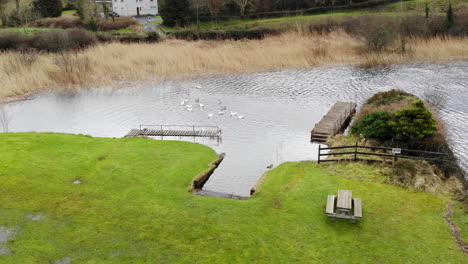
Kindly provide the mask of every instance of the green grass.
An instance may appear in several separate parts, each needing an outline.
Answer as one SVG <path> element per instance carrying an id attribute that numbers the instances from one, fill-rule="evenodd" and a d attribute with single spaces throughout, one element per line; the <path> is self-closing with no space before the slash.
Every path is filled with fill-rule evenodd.
<path id="1" fill-rule="evenodd" d="M 158 141 L 139 138 L 125 139 L 110 139 L 68 135 L 27 133 L 15 134 L 3 133 L 0 138 L 0 226 L 21 227 L 17 237 L 6 244 L 15 254 L 0 257 L 0 263 L 52 263 L 64 257 L 71 257 L 75 263 L 463 263 L 466 258 L 458 249 L 443 217 L 448 202 L 446 198 L 384 184 L 378 167 L 359 164 L 343 164 L 318 165 L 314 162 L 286 163 L 270 172 L 260 190 L 253 198 L 245 201 L 190 195 L 188 191 L 191 180 L 199 173 L 207 169 L 207 164 L 216 158 L 215 152 L 205 146 L 183 142 Z M 363 199 L 364 218 L 357 226 L 345 220 L 332 223 L 324 214 L 326 195 L 335 193 L 339 189 L 352 189 L 354 195 Z M 44 220 L 31 221 L 27 215 L 42 213 Z M 75 185 L 70 183 L 78 179 L 84 183 Z"/>
<path id="2" fill-rule="evenodd" d="M 62 16 L 68 14 L 74 13 L 77 11 L 75 10 L 66 10 L 62 12 Z"/>
<path id="3" fill-rule="evenodd" d="M 449 0 L 451 1 L 445 0 L 410 0 L 412 1 L 397 2 L 386 5 L 380 9 L 386 11 L 392 11 L 396 12 L 403 11 L 417 11 L 421 13 L 425 13 L 425 6 L 427 2 L 430 9 L 430 13 L 435 12 L 446 12 L 449 1 L 455 7 L 460 4 L 464 3 L 468 3 L 468 0 Z"/>
<path id="4" fill-rule="evenodd" d="M 277 28 L 292 24 L 305 22 L 309 23 L 316 22 L 325 21 L 330 18 L 338 20 L 351 16 L 358 16 L 367 13 L 363 11 L 345 11 L 343 12 L 336 12 L 320 14 L 299 16 L 280 17 L 276 18 L 254 19 L 248 19 L 240 20 L 236 19 L 224 21 L 212 22 L 200 22 L 200 29 L 204 30 L 211 29 L 227 29 L 239 27 L 262 27 Z M 196 28 L 196 25 L 192 25 L 192 28 Z"/>
<path id="5" fill-rule="evenodd" d="M 37 31 L 50 31 L 54 30 L 57 31 L 61 31 L 65 29 L 53 28 L 47 28 L 29 27 L 9 27 L 7 28 L 0 28 L 0 33 L 5 32 L 17 32 L 27 34 L 32 34 Z"/>

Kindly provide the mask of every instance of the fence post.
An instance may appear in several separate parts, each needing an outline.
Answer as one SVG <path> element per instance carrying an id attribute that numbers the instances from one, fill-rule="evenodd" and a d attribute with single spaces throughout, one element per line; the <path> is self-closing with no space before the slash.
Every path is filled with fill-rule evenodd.
<path id="1" fill-rule="evenodd" d="M 354 161 L 357 161 L 357 154 L 358 142 L 356 142 L 355 146 Z"/>
<path id="2" fill-rule="evenodd" d="M 319 143 L 318 156 L 318 164 L 320 164 L 320 156 L 321 150 L 321 146 Z"/>

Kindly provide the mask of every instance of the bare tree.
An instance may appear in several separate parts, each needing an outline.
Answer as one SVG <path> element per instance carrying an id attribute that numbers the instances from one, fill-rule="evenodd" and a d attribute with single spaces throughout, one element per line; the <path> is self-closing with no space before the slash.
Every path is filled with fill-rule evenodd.
<path id="1" fill-rule="evenodd" d="M 9 0 L 0 0 L 0 19 L 2 26 L 6 27 L 6 14 L 7 6 L 9 2 Z"/>
<path id="2" fill-rule="evenodd" d="M 218 17 L 222 7 L 224 5 L 224 1 L 222 0 L 207 0 L 211 15 L 213 17 L 216 19 L 216 17 Z"/>
<path id="3" fill-rule="evenodd" d="M 250 0 L 234 0 L 237 5 L 238 5 L 241 19 L 243 19 L 245 15 L 246 10 L 248 6 L 253 5 L 252 1 Z"/>

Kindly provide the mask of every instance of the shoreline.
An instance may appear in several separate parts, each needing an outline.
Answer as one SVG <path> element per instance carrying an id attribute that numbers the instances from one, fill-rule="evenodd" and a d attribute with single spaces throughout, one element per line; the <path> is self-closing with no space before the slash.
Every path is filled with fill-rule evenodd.
<path id="1" fill-rule="evenodd" d="M 129 88 L 133 88 L 138 83 L 144 82 L 171 81 L 176 81 L 192 79 L 192 80 L 209 78 L 213 78 L 232 75 L 239 75 L 261 73 L 270 73 L 286 71 L 308 71 L 320 68 L 322 68 L 356 67 L 362 69 L 369 69 L 369 68 L 360 67 L 359 65 L 350 63 L 341 63 L 339 64 L 335 64 L 321 65 L 309 68 L 294 68 L 268 69 L 255 71 L 237 72 L 211 72 L 192 74 L 183 74 L 176 76 L 172 76 L 165 78 L 157 77 L 157 76 L 148 79 L 134 80 L 116 80 L 111 86 L 107 85 L 97 85 L 93 87 L 85 87 L 87 88 L 78 87 L 68 90 L 64 87 L 54 88 L 32 92 L 28 92 L 24 94 L 17 94 L 9 96 L 0 96 L 0 106 L 12 103 L 31 100 L 36 96 L 49 92 L 55 93 L 58 92 L 63 92 L 74 93 L 83 90 L 109 88 L 116 90 Z M 406 62 L 375 66 L 370 68 L 371 69 L 377 69 L 385 67 L 404 66 L 410 65 L 427 64 L 443 65 L 453 63 L 468 63 L 468 57 L 458 60 L 432 61 L 410 61 Z"/>
<path id="2" fill-rule="evenodd" d="M 74 91 L 91 87 L 110 86 L 119 87 L 119 82 L 160 79 L 179 79 L 198 77 L 209 75 L 236 74 L 286 70 L 311 69 L 318 67 L 331 67 L 348 66 L 368 68 L 411 63 L 440 63 L 468 61 L 468 37 L 459 38 L 451 37 L 415 38 L 408 40 L 408 52 L 401 53 L 396 46 L 386 51 L 376 52 L 365 50 L 363 40 L 340 31 L 334 31 L 327 34 L 310 34 L 288 33 L 277 36 L 271 36 L 261 40 L 235 41 L 199 41 L 169 40 L 156 44 L 126 44 L 116 43 L 102 44 L 77 52 L 71 52 L 60 54 L 36 54 L 31 63 L 23 63 L 22 54 L 17 52 L 5 52 L 0 55 L 0 79 L 3 85 L 0 91 L 0 102 L 15 100 L 6 98 L 47 91 Z"/>

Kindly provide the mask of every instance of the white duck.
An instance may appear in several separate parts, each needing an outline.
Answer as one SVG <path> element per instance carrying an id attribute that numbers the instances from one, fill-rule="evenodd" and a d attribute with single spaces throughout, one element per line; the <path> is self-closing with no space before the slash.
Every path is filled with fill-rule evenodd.
<path id="1" fill-rule="evenodd" d="M 231 118 L 232 117 L 237 115 L 237 112 L 230 111 Z"/>
<path id="2" fill-rule="evenodd" d="M 208 118 L 212 118 L 213 116 L 213 114 L 212 113 L 208 113 Z"/>
<path id="3" fill-rule="evenodd" d="M 243 115 L 238 115 L 237 118 L 239 119 L 243 119 L 246 117 Z"/>

